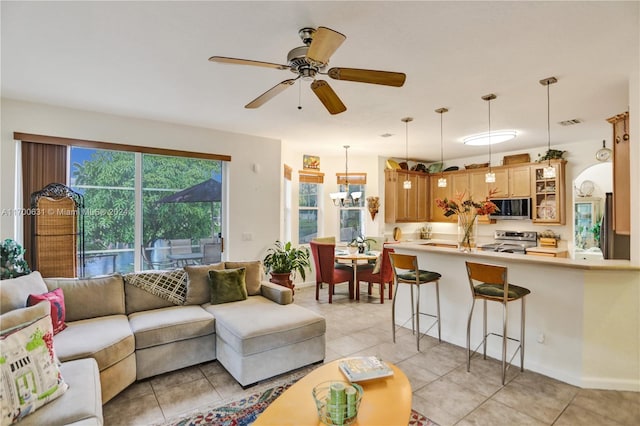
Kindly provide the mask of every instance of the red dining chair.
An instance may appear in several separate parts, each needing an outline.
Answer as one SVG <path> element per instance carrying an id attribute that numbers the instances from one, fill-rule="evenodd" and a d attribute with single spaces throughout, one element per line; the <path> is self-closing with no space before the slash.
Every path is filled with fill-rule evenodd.
<path id="1" fill-rule="evenodd" d="M 316 278 L 320 278 L 320 282 L 316 281 L 316 300 L 319 300 L 319 294 L 320 284 L 324 283 L 328 284 L 329 303 L 332 303 L 332 297 L 334 293 L 334 286 L 339 283 L 348 282 L 349 286 L 349 297 L 353 298 L 354 283 L 353 278 L 353 269 L 344 267 L 339 269 L 335 268 L 335 244 L 327 244 L 311 241 L 310 244 L 311 251 L 315 266 L 321 272 Z"/>
<path id="2" fill-rule="evenodd" d="M 360 285 L 361 281 L 368 283 L 368 294 L 372 295 L 372 288 L 373 284 L 379 284 L 380 302 L 384 304 L 384 296 L 385 284 L 388 284 L 389 301 L 392 299 L 393 273 L 389 257 L 389 253 L 394 253 L 394 248 L 383 247 L 383 250 L 380 256 L 379 262 L 380 266 L 376 272 L 376 268 L 358 270 L 356 288 L 356 299 L 359 299 Z"/>

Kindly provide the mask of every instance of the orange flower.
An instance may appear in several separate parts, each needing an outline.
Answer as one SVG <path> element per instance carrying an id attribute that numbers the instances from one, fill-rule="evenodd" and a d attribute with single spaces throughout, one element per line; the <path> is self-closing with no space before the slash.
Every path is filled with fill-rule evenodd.
<path id="1" fill-rule="evenodd" d="M 497 212 L 500 209 L 489 199 L 499 191 L 495 188 L 490 190 L 488 196 L 483 201 L 477 202 L 470 196 L 465 200 L 466 192 L 456 194 L 455 199 L 449 200 L 447 198 L 441 199 L 436 199 L 436 205 L 444 211 L 445 218 L 455 214 L 459 215 L 464 213 L 475 212 L 475 215 L 485 215 Z"/>

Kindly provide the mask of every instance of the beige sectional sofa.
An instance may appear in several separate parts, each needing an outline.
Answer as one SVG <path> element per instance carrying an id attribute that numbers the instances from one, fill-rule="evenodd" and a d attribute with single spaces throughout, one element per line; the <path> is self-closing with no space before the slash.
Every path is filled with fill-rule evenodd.
<path id="1" fill-rule="evenodd" d="M 0 320 L 17 310 L 34 309 L 25 307 L 28 294 L 41 294 L 61 287 L 63 291 L 66 313 L 66 329 L 54 336 L 55 351 L 62 363 L 63 376 L 71 388 L 79 388 L 105 403 L 137 380 L 196 364 L 217 359 L 241 385 L 246 386 L 265 379 L 325 359 L 325 321 L 323 317 L 303 307 L 293 304 L 291 290 L 263 280 L 264 272 L 260 262 L 227 262 L 214 265 L 186 267 L 178 271 L 119 275 L 88 279 L 42 279 L 38 272 L 16 279 L 0 281 Z M 246 268 L 247 299 L 212 306 L 208 270 L 222 270 L 240 267 Z M 64 403 L 70 400 L 67 393 L 24 419 L 37 424 L 45 419 L 48 424 L 102 424 L 101 404 L 94 410 L 78 412 L 76 417 L 70 417 Z M 174 294 L 169 297 L 132 284 L 137 278 L 164 279 L 167 274 L 173 279 L 184 279 L 184 284 L 174 286 Z M 92 382 L 100 384 L 90 392 Z M 176 304 L 176 298 L 183 303 Z"/>

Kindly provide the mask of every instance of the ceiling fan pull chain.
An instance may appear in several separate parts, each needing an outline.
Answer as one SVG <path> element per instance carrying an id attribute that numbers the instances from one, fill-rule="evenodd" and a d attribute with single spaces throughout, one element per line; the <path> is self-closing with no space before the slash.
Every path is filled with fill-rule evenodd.
<path id="1" fill-rule="evenodd" d="M 299 100 L 297 109 L 300 110 L 302 110 L 301 101 L 301 97 L 302 89 L 301 87 L 302 83 L 300 79 L 299 84 Z"/>

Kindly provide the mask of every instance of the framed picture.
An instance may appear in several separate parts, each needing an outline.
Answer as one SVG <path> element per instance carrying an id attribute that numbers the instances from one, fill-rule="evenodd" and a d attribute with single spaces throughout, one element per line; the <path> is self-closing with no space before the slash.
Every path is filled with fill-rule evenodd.
<path id="1" fill-rule="evenodd" d="M 305 154 L 303 157 L 303 168 L 306 169 L 319 170 L 320 168 L 320 160 L 319 156 L 307 155 Z"/>

